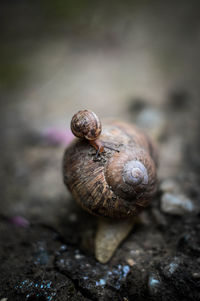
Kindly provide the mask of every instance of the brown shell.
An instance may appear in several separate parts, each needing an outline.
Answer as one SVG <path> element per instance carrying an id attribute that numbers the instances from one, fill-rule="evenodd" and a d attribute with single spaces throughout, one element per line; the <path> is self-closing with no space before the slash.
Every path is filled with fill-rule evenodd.
<path id="1" fill-rule="evenodd" d="M 146 135 L 138 129 L 132 125 L 116 121 L 104 124 L 103 132 L 99 138 L 103 144 L 118 150 L 119 152 L 105 148 L 104 152 L 96 159 L 96 150 L 85 140 L 76 139 L 72 143 L 66 150 L 64 157 L 63 166 L 64 181 L 71 192 L 75 200 L 86 210 L 93 214 L 100 216 L 114 218 L 125 218 L 137 214 L 143 207 L 147 206 L 149 202 L 155 193 L 156 189 L 156 174 L 157 156 L 155 148 Z M 131 167 L 131 172 L 136 165 L 136 175 L 138 175 L 138 167 L 142 166 L 142 171 L 145 171 L 144 179 L 133 185 L 131 181 L 125 179 L 129 174 L 129 163 Z"/>
<path id="2" fill-rule="evenodd" d="M 76 137 L 81 138 L 85 138 L 89 140 L 94 140 L 98 138 L 101 133 L 102 127 L 101 128 L 101 123 L 99 119 L 95 113 L 91 111 L 87 110 L 81 110 L 72 117 L 71 124 L 71 128 L 72 132 Z"/>

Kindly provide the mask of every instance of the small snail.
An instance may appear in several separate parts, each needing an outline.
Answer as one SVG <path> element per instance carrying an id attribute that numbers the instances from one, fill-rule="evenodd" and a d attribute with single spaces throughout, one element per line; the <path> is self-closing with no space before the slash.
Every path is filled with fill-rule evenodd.
<path id="1" fill-rule="evenodd" d="M 99 223 L 95 241 L 95 253 L 97 260 L 103 263 L 107 262 L 112 256 L 117 247 L 128 234 L 132 228 L 135 221 L 135 217 L 145 207 L 149 204 L 156 191 L 156 181 L 157 153 L 155 147 L 146 134 L 134 126 L 129 124 L 118 121 L 111 121 L 104 124 L 102 129 L 101 123 L 98 117 L 92 112 L 88 110 L 82 110 L 73 116 L 71 123 L 71 129 L 74 135 L 80 139 L 75 139 L 65 151 L 63 163 L 63 168 L 64 182 L 72 194 L 75 200 L 86 210 L 92 214 L 99 217 Z"/>
<path id="2" fill-rule="evenodd" d="M 80 111 L 72 117 L 71 124 L 71 128 L 72 132 L 75 136 L 79 138 L 83 138 L 87 139 L 92 146 L 97 150 L 96 156 L 97 158 L 99 153 L 103 152 L 103 151 L 105 147 L 109 149 L 114 149 L 110 147 L 103 144 L 98 138 L 100 136 L 102 129 L 101 123 L 99 119 L 95 113 L 91 111 L 87 110 L 84 110 Z"/>

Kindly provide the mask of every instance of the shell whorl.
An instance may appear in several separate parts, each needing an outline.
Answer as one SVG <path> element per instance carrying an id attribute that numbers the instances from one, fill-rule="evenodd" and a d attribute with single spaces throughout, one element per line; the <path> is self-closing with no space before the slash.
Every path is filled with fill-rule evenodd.
<path id="1" fill-rule="evenodd" d="M 137 186 L 142 184 L 143 185 L 147 185 L 148 183 L 148 175 L 147 170 L 143 164 L 139 161 L 131 160 L 133 161 L 128 161 L 125 165 L 123 170 L 122 177 L 125 183 L 126 183 L 132 186 Z"/>
<path id="2" fill-rule="evenodd" d="M 94 140 L 98 138 L 101 133 L 102 127 L 101 128 L 101 123 L 99 119 L 95 113 L 91 111 L 87 110 L 81 110 L 72 117 L 71 124 L 71 129 L 74 135 L 79 138 L 85 138 L 89 140 Z"/>
<path id="3" fill-rule="evenodd" d="M 154 192 L 155 185 L 156 181 L 156 170 L 154 162 L 148 152 L 144 149 L 136 147 L 132 148 L 128 147 L 123 150 L 119 153 L 113 155 L 109 161 L 106 168 L 106 179 L 109 185 L 116 194 L 132 203 L 137 203 L 137 200 L 140 199 L 142 205 L 142 200 L 148 200 Z"/>

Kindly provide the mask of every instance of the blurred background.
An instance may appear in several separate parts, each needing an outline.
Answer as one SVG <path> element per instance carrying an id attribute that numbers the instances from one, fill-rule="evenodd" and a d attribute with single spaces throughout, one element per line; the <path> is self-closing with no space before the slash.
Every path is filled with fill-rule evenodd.
<path id="1" fill-rule="evenodd" d="M 144 98 L 148 102 L 162 105 L 166 100 L 167 94 L 173 89 L 181 88 L 193 90 L 198 89 L 200 32 L 199 1 L 87 1 L 66 1 L 62 0 L 54 1 L 20 1 L 2 1 L 0 13 L 1 27 L 1 55 L 0 70 L 1 92 L 4 115 L 8 123 L 6 128 L 15 128 L 19 124 L 37 129 L 44 126 L 55 125 L 67 126 L 73 113 L 82 108 L 90 108 L 98 113 L 102 117 L 112 116 L 126 118 L 128 103 L 135 98 Z"/>

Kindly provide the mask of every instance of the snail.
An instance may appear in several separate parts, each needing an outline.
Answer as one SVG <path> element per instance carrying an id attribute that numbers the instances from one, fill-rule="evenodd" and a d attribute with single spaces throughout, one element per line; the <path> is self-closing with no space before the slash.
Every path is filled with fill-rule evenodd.
<path id="1" fill-rule="evenodd" d="M 153 143 L 147 135 L 133 125 L 118 121 L 108 121 L 102 126 L 100 121 L 96 114 L 88 110 L 82 110 L 74 115 L 71 122 L 71 129 L 74 135 L 80 139 L 74 139 L 65 152 L 63 162 L 63 174 L 64 182 L 72 194 L 73 198 L 81 205 L 83 209 L 98 217 L 98 227 L 95 239 L 95 253 L 96 259 L 102 263 L 108 262 L 121 242 L 125 239 L 133 227 L 135 221 L 135 217 L 147 206 L 155 194 L 156 190 L 157 178 L 156 172 L 157 166 L 157 151 Z"/>

